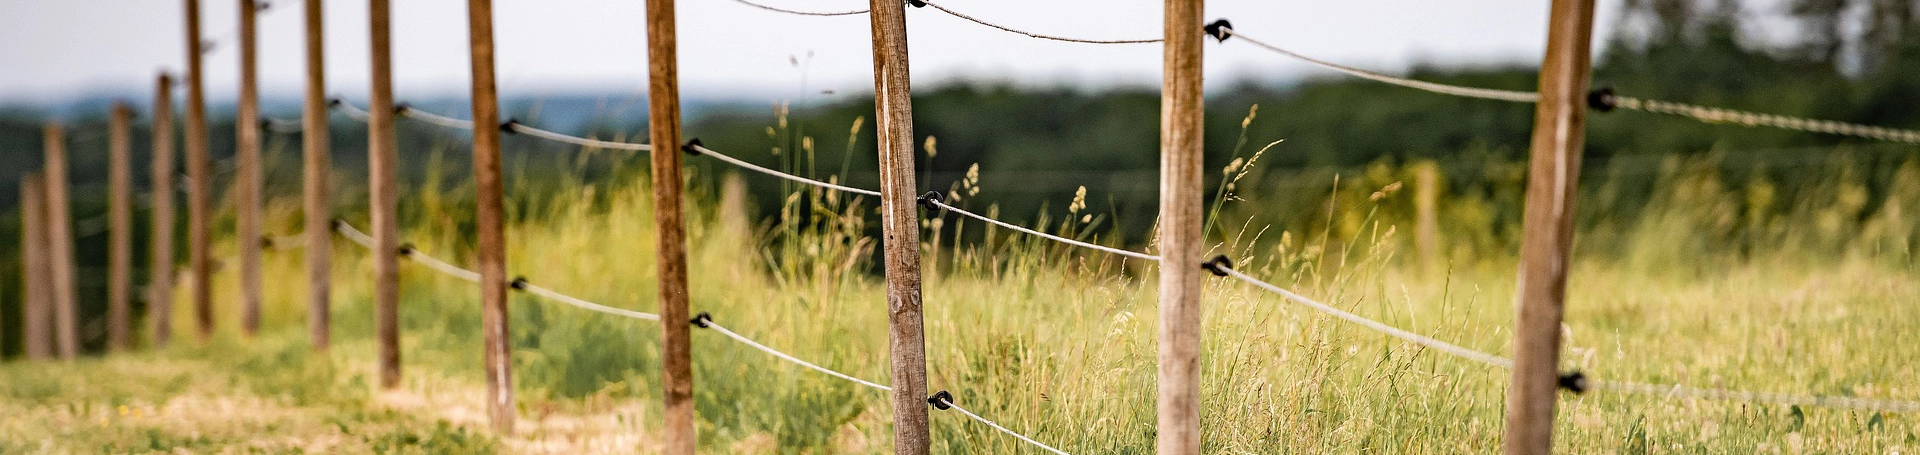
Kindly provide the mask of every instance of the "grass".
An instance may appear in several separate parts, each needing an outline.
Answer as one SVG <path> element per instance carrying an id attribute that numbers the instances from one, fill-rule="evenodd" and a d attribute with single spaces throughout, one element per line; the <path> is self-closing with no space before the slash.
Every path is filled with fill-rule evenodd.
<path id="1" fill-rule="evenodd" d="M 511 304 L 516 385 L 522 432 L 505 436 L 486 431 L 480 397 L 478 293 L 468 284 L 403 264 L 404 387 L 374 392 L 367 255 L 340 241 L 336 263 L 335 350 L 311 356 L 304 345 L 302 267 L 297 251 L 270 256 L 268 326 L 258 339 L 242 340 L 227 326 L 210 342 L 70 363 L 12 363 L 0 367 L 0 452 L 266 451 L 271 452 L 630 452 L 658 441 L 658 327 L 515 295 Z M 1723 204 L 1751 204 L 1754 181 L 1734 185 L 1680 163 L 1663 173 L 1653 202 L 1636 217 L 1586 225 L 1568 300 L 1564 364 L 1596 377 L 1785 393 L 1920 399 L 1920 284 L 1910 242 L 1920 189 L 1895 189 L 1871 202 L 1899 208 L 1875 218 L 1848 204 L 1815 204 L 1817 189 L 1775 218 L 1724 220 Z M 935 226 L 951 248 L 930 249 L 924 299 L 930 388 L 951 391 L 960 405 L 1071 453 L 1153 453 L 1156 332 L 1154 265 L 1061 248 L 951 217 Z M 1418 348 L 1225 280 L 1207 281 L 1203 426 L 1207 453 L 1491 453 L 1499 451 L 1506 372 Z M 782 202 L 777 217 L 757 226 L 737 192 L 695 196 L 690 255 L 693 309 L 750 338 L 849 374 L 887 383 L 885 295 L 873 271 L 865 201 L 799 190 Z M 1391 167 L 1361 176 L 1312 201 L 1317 222 L 1262 222 L 1245 213 L 1273 213 L 1256 188 L 1232 191 L 1214 251 L 1232 254 L 1244 271 L 1371 318 L 1489 353 L 1509 353 L 1514 263 L 1500 248 L 1479 248 L 1436 265 L 1409 258 L 1404 195 L 1383 189 L 1401 174 Z M 1907 453 L 1920 449 L 1920 415 L 1590 393 L 1562 396 L 1554 443 L 1566 453 Z M 703 453 L 887 453 L 891 449 L 886 395 L 794 366 L 695 328 L 695 395 Z M 521 205 L 509 232 L 511 269 L 550 289 L 625 308 L 649 310 L 655 294 L 647 184 L 581 185 L 541 203 Z M 937 453 L 1040 453 L 952 412 L 931 411 Z M 461 265 L 470 261 L 457 212 L 409 208 L 408 238 L 430 253 Z M 1443 204 L 1448 237 L 1496 242 L 1470 232 L 1498 206 L 1463 197 Z M 1093 218 L 1070 212 L 1048 228 L 1069 235 L 1091 235 Z M 279 206 L 276 225 L 294 226 L 291 206 Z M 183 304 L 175 319 L 182 334 L 194 333 Z M 421 207 L 448 206 L 425 187 Z"/>

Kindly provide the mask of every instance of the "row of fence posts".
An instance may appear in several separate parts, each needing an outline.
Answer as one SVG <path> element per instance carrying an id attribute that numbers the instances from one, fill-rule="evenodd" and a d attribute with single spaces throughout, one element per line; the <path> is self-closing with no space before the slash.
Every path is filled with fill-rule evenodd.
<path id="1" fill-rule="evenodd" d="M 1590 61 L 1592 0 L 1553 0 L 1538 103 L 1527 194 L 1513 376 L 1507 409 L 1505 449 L 1508 454 L 1539 454 L 1550 450 L 1561 315 Z M 1202 199 L 1202 1 L 1166 0 L 1164 25 L 1159 253 L 1170 261 L 1160 268 L 1157 447 L 1160 454 L 1196 454 L 1203 442 L 1200 414 Z M 926 375 L 909 67 L 903 1 L 870 0 L 884 255 L 896 454 L 918 454 L 929 451 Z M 652 176 L 662 334 L 666 453 L 692 454 L 696 446 L 689 326 L 682 156 L 672 152 L 681 141 L 674 0 L 646 0 Z M 500 432 L 512 432 L 514 417 L 508 338 L 508 298 L 499 135 L 498 102 L 494 77 L 491 0 L 469 0 L 474 170 L 477 189 L 477 266 L 481 279 L 486 386 L 491 423 Z M 21 178 L 26 350 L 29 358 L 72 358 L 79 352 L 64 130 L 53 124 L 45 129 L 44 170 Z M 369 0 L 371 77 L 368 140 L 375 314 L 380 388 L 398 388 L 401 377 L 398 268 L 397 169 L 389 0 Z M 327 176 L 330 170 L 321 0 L 305 0 L 307 77 L 303 111 L 304 195 L 310 336 L 316 352 L 328 349 L 331 234 Z M 242 334 L 256 334 L 260 319 L 261 178 L 253 0 L 239 0 L 241 73 L 236 190 Z M 213 333 L 208 187 L 210 183 L 198 0 L 184 0 L 187 50 L 185 138 L 191 298 L 202 341 Z M 147 295 L 155 345 L 165 345 L 172 336 L 174 140 L 170 75 L 161 74 L 156 84 L 153 129 L 151 274 Z M 130 345 L 131 258 L 130 107 L 120 103 L 111 118 L 109 347 L 117 351 Z M 1420 257 L 1430 264 L 1438 259 L 1435 219 L 1439 174 L 1431 165 L 1415 170 Z"/>

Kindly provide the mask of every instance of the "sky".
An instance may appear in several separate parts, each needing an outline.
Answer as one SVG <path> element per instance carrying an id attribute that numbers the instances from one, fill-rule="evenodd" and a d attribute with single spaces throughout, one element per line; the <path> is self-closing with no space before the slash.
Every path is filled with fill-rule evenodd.
<path id="1" fill-rule="evenodd" d="M 1419 63 L 1487 64 L 1536 62 L 1543 51 L 1548 0 L 1209 0 L 1205 17 L 1230 19 L 1236 31 L 1294 51 L 1358 67 L 1397 72 Z M 183 1 L 146 0 L 0 0 L 0 59 L 0 105 L 58 103 L 82 97 L 120 94 L 144 100 L 158 71 L 180 72 L 184 66 Z M 871 93 L 870 31 L 867 16 L 811 17 L 770 12 L 727 0 L 685 0 L 678 2 L 679 68 L 684 96 L 786 98 Z M 646 81 L 645 10 L 640 0 L 495 1 L 496 72 L 503 98 L 562 93 L 644 94 Z M 1101 45 L 1044 41 L 981 26 L 928 8 L 907 11 L 912 76 L 917 86 L 961 79 L 1002 80 L 1037 86 L 1063 85 L 1087 88 L 1158 85 L 1162 65 L 1159 44 Z M 458 0 L 393 0 L 393 73 L 398 99 L 462 96 L 470 85 L 465 2 Z M 1038 33 L 1100 39 L 1154 38 L 1161 34 L 1160 0 L 944 0 L 936 3 L 987 21 Z M 303 1 L 275 0 L 258 18 L 261 91 L 268 97 L 297 97 L 303 80 Z M 329 92 L 363 100 L 369 78 L 367 2 L 329 1 L 324 8 Z M 1231 41 L 1206 45 L 1205 72 L 1210 86 L 1250 79 L 1278 83 L 1322 72 L 1260 49 Z M 229 102 L 238 95 L 237 10 L 241 1 L 203 0 L 201 35 L 218 43 L 205 60 L 206 86 L 213 103 Z M 866 8 L 860 0 L 751 0 L 792 10 L 841 11 Z M 1600 0 L 1596 37 L 1606 36 L 1619 0 Z"/>

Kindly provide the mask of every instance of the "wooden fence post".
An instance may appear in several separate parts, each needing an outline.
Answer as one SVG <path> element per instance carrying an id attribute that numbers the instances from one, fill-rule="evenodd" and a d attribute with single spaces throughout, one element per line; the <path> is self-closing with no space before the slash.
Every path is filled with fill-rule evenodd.
<path id="1" fill-rule="evenodd" d="M 890 376 L 894 417 L 895 454 L 925 455 L 930 449 L 922 304 L 918 210 L 916 194 L 910 71 L 903 2 L 890 0 L 870 0 L 876 106 L 884 259 L 890 321 Z"/>
<path id="2" fill-rule="evenodd" d="M 236 236 L 238 245 L 242 334 L 252 337 L 260 330 L 262 287 L 261 279 L 263 180 L 260 148 L 261 144 L 257 86 L 256 5 L 255 0 L 238 0 L 240 72 L 239 103 L 236 118 L 236 148 L 237 174 L 234 180 L 236 201 Z"/>
<path id="3" fill-rule="evenodd" d="M 649 108 L 653 207 L 657 233 L 659 311 L 662 319 L 664 412 L 665 430 L 664 452 L 669 455 L 693 455 L 696 447 L 695 416 L 691 359 L 685 226 L 682 204 L 682 154 L 675 151 L 681 142 L 681 119 L 677 73 L 677 46 L 675 0 L 647 0 L 649 76 Z"/>
<path id="4" fill-rule="evenodd" d="M 46 218 L 45 181 L 42 173 L 29 173 L 22 176 L 20 180 L 23 270 L 22 276 L 23 286 L 22 334 L 24 355 L 31 360 L 45 360 L 55 356 L 52 341 L 52 287 L 50 281 Z"/>
<path id="5" fill-rule="evenodd" d="M 175 172 L 173 115 L 172 106 L 172 76 L 164 72 L 157 76 L 152 117 L 152 151 L 150 189 L 150 241 L 148 299 L 148 315 L 153 324 L 153 344 L 162 347 L 170 341 L 172 333 L 174 229 Z"/>
<path id="6" fill-rule="evenodd" d="M 329 206 L 330 148 L 330 130 L 325 96 L 323 22 L 322 0 L 305 0 L 306 54 L 307 59 L 305 101 L 303 112 L 303 214 L 307 244 L 305 250 L 309 279 L 309 317 L 310 341 L 314 350 L 326 351 L 330 344 L 330 270 L 332 247 L 331 211 Z"/>
<path id="7" fill-rule="evenodd" d="M 399 290 L 398 285 L 397 194 L 397 143 L 391 81 L 390 0 L 370 0 L 371 56 L 369 147 L 370 218 L 374 244 L 372 256 L 375 282 L 374 293 L 378 346 L 378 358 L 381 388 L 392 389 L 399 385 L 401 377 L 401 362 L 398 311 Z"/>
<path id="8" fill-rule="evenodd" d="M 123 102 L 114 104 L 110 124 L 109 178 L 110 182 L 109 197 L 110 212 L 109 251 L 108 344 L 109 351 L 123 351 L 130 346 L 130 333 L 132 278 L 132 247 L 131 134 L 132 108 Z"/>
<path id="9" fill-rule="evenodd" d="M 1430 160 L 1422 160 L 1412 165 L 1416 216 L 1414 237 L 1419 261 L 1419 268 L 1424 273 L 1438 273 L 1444 261 L 1439 243 L 1437 206 L 1441 184 L 1441 174 L 1437 164 Z"/>
<path id="10" fill-rule="evenodd" d="M 1203 193 L 1202 186 L 1203 147 L 1202 28 L 1203 1 L 1197 0 L 1166 0 L 1164 18 L 1163 75 L 1161 123 L 1161 181 L 1159 250 L 1161 256 L 1159 290 L 1158 412 L 1157 453 L 1161 455 L 1197 455 L 1201 445 L 1200 420 L 1200 358 L 1202 319 L 1201 294 L 1202 216 Z"/>
<path id="11" fill-rule="evenodd" d="M 214 330 L 211 284 L 212 265 L 209 246 L 211 234 L 209 192 L 212 178 L 206 120 L 202 62 L 203 44 L 200 39 L 199 0 L 185 0 L 187 55 L 188 62 L 185 145 L 188 180 L 187 203 L 188 208 L 189 256 L 193 300 L 199 335 L 203 342 L 210 340 Z"/>
<path id="12" fill-rule="evenodd" d="M 77 290 L 75 281 L 74 240 L 68 190 L 70 185 L 67 161 L 66 134 L 60 125 L 49 123 L 43 129 L 44 151 L 44 173 L 46 208 L 45 215 L 50 278 L 52 286 L 55 346 L 58 356 L 64 360 L 71 360 L 78 355 L 80 348 L 78 333 Z"/>
<path id="13" fill-rule="evenodd" d="M 490 417 L 496 430 L 502 433 L 512 433 L 515 418 L 512 393 L 507 292 L 505 257 L 503 182 L 501 169 L 498 103 L 496 92 L 491 0 L 469 0 L 469 22 L 472 74 L 472 112 L 473 154 L 476 189 L 478 243 L 477 254 L 483 310 L 484 357 Z"/>
<path id="14" fill-rule="evenodd" d="M 1506 405 L 1504 452 L 1510 455 L 1542 455 L 1550 452 L 1557 389 L 1564 293 L 1568 274 L 1577 182 L 1584 137 L 1585 104 L 1591 68 L 1590 44 L 1594 5 L 1593 0 L 1552 0 L 1547 47 L 1542 67 L 1531 151 L 1523 229 L 1512 376 Z"/>

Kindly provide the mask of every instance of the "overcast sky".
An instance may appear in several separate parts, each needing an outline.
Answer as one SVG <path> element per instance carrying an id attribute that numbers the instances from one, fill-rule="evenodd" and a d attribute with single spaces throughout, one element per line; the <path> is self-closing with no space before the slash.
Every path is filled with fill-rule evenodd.
<path id="1" fill-rule="evenodd" d="M 1537 61 L 1543 49 L 1547 0 L 1210 0 L 1206 17 L 1230 19 L 1241 32 L 1302 53 L 1366 68 L 1400 71 L 1415 63 L 1497 63 Z M 114 93 L 145 94 L 156 72 L 183 68 L 182 2 L 155 0 L 0 0 L 0 67 L 0 104 L 57 102 L 81 96 Z M 870 32 L 866 16 L 804 17 L 759 10 L 730 0 L 679 1 L 680 75 L 688 96 L 740 95 L 778 98 L 826 90 L 854 94 L 871 91 Z M 580 0 L 564 1 L 497 0 L 495 6 L 498 79 L 504 97 L 580 91 L 640 94 L 645 91 L 644 6 L 640 0 Z M 1158 84 L 1161 51 L 1157 44 L 1095 45 L 1043 41 L 976 25 L 929 8 L 908 10 L 913 77 L 920 85 L 961 77 L 1092 87 Z M 465 93 L 469 82 L 465 1 L 456 0 L 396 0 L 393 13 L 394 72 L 400 99 Z M 985 20 L 1040 33 L 1106 39 L 1158 37 L 1161 27 L 1160 0 L 943 0 L 940 4 Z M 259 18 L 262 89 L 270 96 L 297 96 L 303 72 L 301 0 L 277 0 Z M 329 91 L 363 99 L 368 76 L 367 3 L 329 0 L 325 13 Z M 1206 71 L 1210 84 L 1249 78 L 1282 81 L 1313 73 L 1301 64 L 1241 43 L 1207 44 Z M 234 45 L 238 1 L 204 0 L 202 35 L 221 44 L 206 58 L 207 88 L 217 102 L 234 98 L 238 58 Z M 785 8 L 834 11 L 865 8 L 860 0 L 755 0 Z M 1604 36 L 1619 2 L 1602 0 L 1597 36 Z"/>

